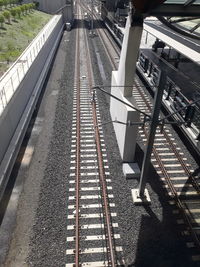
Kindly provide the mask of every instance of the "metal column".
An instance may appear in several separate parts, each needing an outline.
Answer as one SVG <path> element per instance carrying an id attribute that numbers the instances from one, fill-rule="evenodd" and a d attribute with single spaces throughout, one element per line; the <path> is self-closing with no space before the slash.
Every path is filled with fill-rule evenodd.
<path id="1" fill-rule="evenodd" d="M 154 103 L 154 107 L 151 124 L 150 126 L 150 130 L 147 143 L 147 146 L 144 157 L 143 162 L 140 180 L 139 189 L 139 196 L 140 198 L 144 197 L 144 192 L 149 168 L 152 150 L 155 136 L 156 129 L 158 125 L 159 114 L 160 112 L 162 102 L 162 98 L 165 84 L 166 80 L 166 74 L 162 71 L 161 73 L 159 85 L 156 93 Z"/>

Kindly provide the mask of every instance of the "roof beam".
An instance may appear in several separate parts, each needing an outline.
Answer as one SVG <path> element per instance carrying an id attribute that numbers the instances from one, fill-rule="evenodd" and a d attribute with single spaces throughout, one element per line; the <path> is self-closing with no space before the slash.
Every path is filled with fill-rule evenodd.
<path id="1" fill-rule="evenodd" d="M 196 0 L 187 0 L 185 4 L 184 5 L 184 6 L 188 6 L 194 3 Z"/>
<path id="2" fill-rule="evenodd" d="M 157 7 L 148 12 L 148 17 L 149 15 L 156 16 L 194 16 L 199 16 L 200 12 L 200 5 L 196 4 L 190 5 L 191 6 L 186 6 L 178 4 L 165 4 L 167 3 L 160 5 Z"/>
<path id="3" fill-rule="evenodd" d="M 178 19 L 174 19 L 174 18 L 173 16 L 171 20 L 171 18 L 167 20 L 171 23 L 177 23 L 187 21 L 199 19 L 199 17 L 195 17 L 191 16 L 193 17 L 185 17 Z"/>
<path id="4" fill-rule="evenodd" d="M 196 25 L 191 29 L 190 28 L 190 32 L 193 32 L 200 27 L 200 23 L 199 23 Z"/>

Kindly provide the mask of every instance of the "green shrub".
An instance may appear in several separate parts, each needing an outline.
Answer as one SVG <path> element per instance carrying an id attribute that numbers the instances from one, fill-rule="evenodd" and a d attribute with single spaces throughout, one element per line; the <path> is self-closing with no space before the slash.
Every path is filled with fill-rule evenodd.
<path id="1" fill-rule="evenodd" d="M 8 21 L 9 24 L 10 22 L 11 13 L 10 12 L 6 10 L 6 11 L 3 12 L 3 15 Z"/>
<path id="2" fill-rule="evenodd" d="M 26 11 L 26 15 L 28 13 L 29 9 L 29 5 L 28 4 L 24 4 L 26 5 L 22 5 L 24 6 L 24 10 Z"/>
<path id="3" fill-rule="evenodd" d="M 28 5 L 27 3 L 29 11 L 32 11 L 30 10 L 34 9 L 35 4 L 31 3 L 29 3 Z"/>
<path id="4" fill-rule="evenodd" d="M 3 26 L 4 21 L 5 22 L 4 16 L 2 15 L 0 15 L 0 22 L 2 28 Z"/>
<path id="5" fill-rule="evenodd" d="M 0 9 L 1 11 L 4 4 L 3 0 L 0 0 Z"/>
<path id="6" fill-rule="evenodd" d="M 23 6 L 22 4 L 19 8 L 21 9 L 21 13 L 24 14 L 25 10 L 24 4 Z"/>
<path id="7" fill-rule="evenodd" d="M 17 15 L 17 11 L 16 8 L 12 8 L 10 11 L 11 14 L 14 19 L 15 19 L 16 15 Z"/>
<path id="8" fill-rule="evenodd" d="M 5 8 L 6 7 L 7 7 L 8 4 L 8 0 L 3 0 Z"/>
<path id="9" fill-rule="evenodd" d="M 16 7 L 16 12 L 19 18 L 21 17 L 21 12 L 22 14 L 21 9 L 20 7 Z"/>
<path id="10" fill-rule="evenodd" d="M 38 10 L 39 6 L 39 2 L 37 1 L 33 1 L 33 4 L 36 6 L 32 8 L 37 8 Z"/>

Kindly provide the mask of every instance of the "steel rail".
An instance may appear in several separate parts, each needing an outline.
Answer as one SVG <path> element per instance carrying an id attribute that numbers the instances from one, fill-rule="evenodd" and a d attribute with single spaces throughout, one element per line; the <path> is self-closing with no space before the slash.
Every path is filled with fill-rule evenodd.
<path id="1" fill-rule="evenodd" d="M 98 127 L 95 127 L 95 135 L 97 150 L 98 161 L 99 171 L 99 175 L 101 183 L 102 188 L 103 200 L 103 207 L 105 210 L 106 225 L 107 231 L 107 235 L 109 246 L 109 251 L 108 256 L 110 253 L 110 258 L 111 266 L 114 267 L 116 266 L 115 251 L 114 252 L 113 236 L 112 225 L 110 212 L 109 207 L 108 197 L 106 181 L 105 172 L 103 164 L 103 160 L 102 156 L 100 139 Z M 96 103 L 94 100 L 92 103 L 93 117 L 94 126 L 95 125 L 97 125 Z"/>
<path id="2" fill-rule="evenodd" d="M 187 166 L 184 162 L 182 158 L 179 154 L 177 150 L 172 141 L 168 135 L 164 130 L 163 133 L 166 139 L 170 145 L 174 153 L 178 159 L 180 163 L 186 174 L 190 180 L 196 190 L 199 195 L 200 195 L 200 187 L 197 182 L 194 178 L 191 172 Z"/>
<path id="3" fill-rule="evenodd" d="M 181 211 L 182 215 L 183 215 L 186 222 L 189 227 L 191 235 L 192 235 L 194 240 L 198 247 L 200 247 L 200 242 L 199 238 L 197 234 L 193 229 L 190 218 L 185 211 L 184 205 L 178 196 L 177 192 L 178 193 L 173 184 L 171 181 L 170 176 L 167 171 L 163 164 L 157 151 L 155 147 L 153 147 L 153 153 L 157 161 L 159 166 L 162 171 L 166 181 L 170 189 L 177 204 Z M 147 132 L 148 131 L 144 130 L 146 137 L 148 136 Z"/>
<path id="4" fill-rule="evenodd" d="M 113 68 L 113 69 L 117 69 L 117 66 L 114 59 L 113 60 L 113 56 L 109 53 L 111 52 L 107 49 L 107 46 L 105 42 L 105 37 L 104 39 L 102 35 L 102 31 L 103 31 L 106 36 L 109 40 L 112 45 L 112 47 L 114 47 L 114 49 L 117 55 L 117 52 L 119 56 L 119 54 L 116 47 L 115 48 L 114 45 L 114 41 L 110 39 L 108 32 L 107 34 L 107 30 L 102 28 L 102 30 L 98 30 L 100 29 L 96 28 L 96 30 L 98 33 L 106 52 L 109 59 Z M 82 8 L 90 12 L 91 14 L 91 12 L 82 2 L 81 4 Z M 97 19 L 98 23 L 99 24 L 100 24 L 98 20 L 102 18 L 99 18 L 95 13 L 94 11 L 94 17 Z"/>
<path id="5" fill-rule="evenodd" d="M 165 130 L 161 131 L 163 132 L 164 136 L 169 144 L 170 144 L 170 146 L 177 158 L 179 162 L 184 170 L 186 174 L 189 178 L 197 192 L 198 193 L 200 193 L 200 187 L 197 182 L 198 181 L 195 181 L 194 177 L 193 177 L 191 172 L 187 166 L 184 162 L 182 158 L 179 154 L 179 153 L 176 148 L 171 139 Z M 136 87 L 145 103 L 149 110 L 150 111 L 152 110 L 149 104 L 146 100 L 143 94 L 140 89 L 136 86 Z M 168 116 L 163 119 L 162 117 L 159 121 L 159 122 L 164 121 L 164 119 L 168 118 L 170 116 Z"/>
<path id="6" fill-rule="evenodd" d="M 112 55 L 111 54 L 110 50 L 106 47 L 109 45 L 106 44 L 105 39 L 103 36 L 102 31 L 104 34 L 107 38 L 111 44 L 111 45 L 118 57 L 120 56 L 120 53 L 118 47 L 115 46 L 113 41 L 112 38 L 113 37 L 110 37 L 108 32 L 107 29 L 101 28 L 103 29 L 98 29 L 97 27 L 97 31 L 99 35 L 99 36 L 104 47 L 108 57 L 114 70 L 117 70 L 117 65 Z"/>
<path id="7" fill-rule="evenodd" d="M 99 128 L 95 126 L 99 124 L 98 123 L 96 111 L 96 104 L 95 100 L 91 102 L 92 106 L 93 120 L 94 129 L 95 133 L 95 140 L 96 144 L 97 152 L 98 165 L 100 182 L 102 190 L 102 195 L 103 201 L 102 206 L 103 208 L 105 228 L 107 233 L 105 236 L 108 241 L 108 245 L 109 249 L 107 251 L 109 266 L 116 267 L 117 265 L 114 246 L 113 234 L 111 216 L 109 206 L 108 196 L 104 165 L 103 162 L 103 158 L 101 148 L 99 129 Z M 85 35 L 85 39 L 87 58 L 89 59 L 87 62 L 88 77 L 91 96 L 93 93 L 93 83 L 92 68 L 88 42 L 87 43 L 86 32 Z"/>
<path id="8" fill-rule="evenodd" d="M 79 267 L 79 251 L 80 253 L 79 232 L 80 228 L 79 221 L 79 211 L 80 191 L 80 55 L 80 43 L 79 28 L 77 28 L 76 39 L 76 57 L 75 55 L 76 60 L 76 64 L 75 68 L 76 72 L 75 78 L 76 76 L 76 84 L 77 89 L 76 96 L 76 124 L 76 168 L 75 172 L 76 182 L 76 202 L 75 227 L 75 267 Z M 79 18 L 79 13 L 78 16 Z"/>
<path id="9" fill-rule="evenodd" d="M 183 216 L 189 228 L 190 232 L 193 237 L 194 241 L 199 248 L 200 246 L 200 242 L 199 238 L 197 234 L 193 229 L 190 218 L 191 219 L 185 211 L 184 205 L 180 199 L 178 195 L 178 193 L 173 184 L 171 181 L 170 176 L 167 171 L 154 145 L 153 148 L 153 153 L 162 172 L 174 198 L 176 202 L 176 203 L 180 209 Z M 168 135 L 166 131 L 162 130 L 165 137 L 176 157 L 179 161 L 186 174 L 190 176 L 191 178 L 191 173 L 181 157 L 178 152 L 176 148 Z M 147 101 L 140 89 L 137 86 L 137 89 L 145 103 L 148 109 L 151 110 L 150 104 Z M 193 185 L 197 191 L 198 194 L 199 192 L 199 186 L 195 184 L 196 186 Z M 147 130 L 146 131 L 144 127 L 144 132 L 147 138 L 148 135 Z"/>

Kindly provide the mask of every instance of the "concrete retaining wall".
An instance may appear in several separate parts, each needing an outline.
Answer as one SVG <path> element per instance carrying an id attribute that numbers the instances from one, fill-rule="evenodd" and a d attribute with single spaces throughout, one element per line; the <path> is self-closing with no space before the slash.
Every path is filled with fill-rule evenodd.
<path id="1" fill-rule="evenodd" d="M 37 0 L 38 3 L 39 1 L 39 10 L 43 11 L 48 13 L 55 14 L 55 12 L 67 4 L 68 5 L 74 6 L 73 5 L 73 0 Z M 23 3 L 28 3 L 33 2 L 32 0 L 24 0 Z"/>
<path id="2" fill-rule="evenodd" d="M 62 35 L 63 27 L 62 16 L 59 20 L 54 29 L 39 53 L 37 57 L 31 65 L 29 70 L 26 74 L 19 87 L 16 91 L 11 100 L 8 104 L 0 118 L 0 141 L 1 142 L 0 151 L 0 199 L 5 187 L 19 149 L 29 122 L 33 112 L 42 88 L 53 58 Z"/>
<path id="3" fill-rule="evenodd" d="M 51 13 L 55 13 L 56 11 L 57 10 L 66 4 L 66 0 L 58 0 L 54 1 L 50 0 L 39 0 L 38 2 L 40 3 L 39 8 L 40 10 Z"/>

